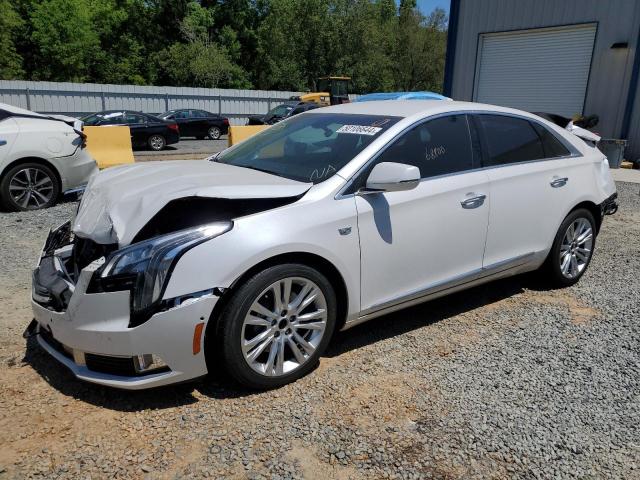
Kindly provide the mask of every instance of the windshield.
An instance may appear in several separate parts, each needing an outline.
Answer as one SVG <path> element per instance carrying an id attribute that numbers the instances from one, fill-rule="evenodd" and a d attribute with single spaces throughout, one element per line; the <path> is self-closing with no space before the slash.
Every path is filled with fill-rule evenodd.
<path id="1" fill-rule="evenodd" d="M 397 122 L 400 117 L 349 114 L 315 113 L 296 116 L 284 122 L 275 125 L 241 143 L 236 147 L 221 153 L 214 161 L 262 171 L 298 181 L 318 183 L 330 178 L 350 161 L 384 131 Z"/>

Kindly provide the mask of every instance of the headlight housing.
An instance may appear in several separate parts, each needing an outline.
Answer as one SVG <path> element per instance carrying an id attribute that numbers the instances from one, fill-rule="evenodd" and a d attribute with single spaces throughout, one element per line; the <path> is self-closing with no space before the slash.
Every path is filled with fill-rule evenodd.
<path id="1" fill-rule="evenodd" d="M 131 289 L 131 323 L 134 327 L 149 318 L 161 300 L 169 277 L 178 259 L 188 250 L 199 244 L 223 234 L 232 228 L 234 222 L 218 222 L 183 230 L 137 243 L 111 253 L 101 268 L 94 275 L 91 291 L 114 291 Z"/>

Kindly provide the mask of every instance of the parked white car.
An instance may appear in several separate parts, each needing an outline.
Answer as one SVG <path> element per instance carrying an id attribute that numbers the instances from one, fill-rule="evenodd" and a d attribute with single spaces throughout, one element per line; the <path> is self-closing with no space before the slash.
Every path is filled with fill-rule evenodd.
<path id="1" fill-rule="evenodd" d="M 85 147 L 85 140 L 81 130 L 81 122 L 73 118 L 60 116 L 50 117 L 26 110 L 0 103 L 0 207 L 6 210 L 15 211 L 41 209 L 54 205 L 63 193 L 82 188 L 97 171 L 97 165 Z"/>
<path id="2" fill-rule="evenodd" d="M 433 101 L 400 101 L 348 104 L 314 110 L 288 119 L 206 161 L 145 163 L 111 169 L 98 174 L 88 186 L 75 219 L 51 233 L 33 278 L 33 308 L 35 319 L 24 335 L 36 334 L 41 346 L 83 380 L 128 389 L 139 389 L 192 379 L 225 368 L 236 380 L 252 388 L 272 388 L 295 380 L 312 371 L 335 332 L 399 309 L 492 280 L 544 267 L 549 283 L 560 286 L 575 284 L 588 267 L 603 216 L 616 210 L 616 190 L 603 154 L 574 135 L 536 116 L 516 110 L 470 103 Z"/>

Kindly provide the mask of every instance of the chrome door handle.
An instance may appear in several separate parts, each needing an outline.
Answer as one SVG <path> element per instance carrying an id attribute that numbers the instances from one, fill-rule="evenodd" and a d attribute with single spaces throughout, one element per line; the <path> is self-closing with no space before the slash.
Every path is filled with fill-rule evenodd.
<path id="1" fill-rule="evenodd" d="M 3 146 L 7 144 L 7 141 L 5 140 L 0 140 L 0 146 Z"/>
<path id="2" fill-rule="evenodd" d="M 565 177 L 561 178 L 554 178 L 550 183 L 550 184 L 553 188 L 557 188 L 562 187 L 566 185 L 568 181 L 568 177 Z"/>
<path id="3" fill-rule="evenodd" d="M 467 198 L 460 202 L 463 209 L 472 209 L 477 208 L 483 205 L 485 198 L 486 200 L 486 195 L 482 194 L 469 193 Z"/>

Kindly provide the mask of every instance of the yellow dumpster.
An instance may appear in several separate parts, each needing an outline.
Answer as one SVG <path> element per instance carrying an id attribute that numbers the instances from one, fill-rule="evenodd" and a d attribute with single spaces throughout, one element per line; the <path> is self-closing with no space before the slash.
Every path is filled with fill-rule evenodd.
<path id="1" fill-rule="evenodd" d="M 132 149 L 130 130 L 128 126 L 84 126 L 83 131 L 87 137 L 87 148 L 96 161 L 99 168 L 102 169 L 118 165 L 134 163 L 134 159 Z"/>

